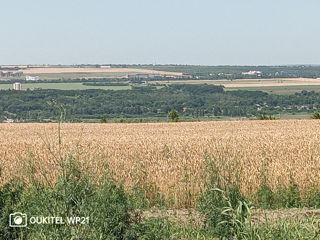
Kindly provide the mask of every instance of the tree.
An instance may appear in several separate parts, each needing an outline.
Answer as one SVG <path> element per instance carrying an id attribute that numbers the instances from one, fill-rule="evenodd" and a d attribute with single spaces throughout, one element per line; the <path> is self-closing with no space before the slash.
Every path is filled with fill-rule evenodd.
<path id="1" fill-rule="evenodd" d="M 168 114 L 170 115 L 168 115 L 171 120 L 172 121 L 177 122 L 179 119 L 179 112 L 177 110 L 173 110 Z"/>
<path id="2" fill-rule="evenodd" d="M 101 118 L 100 122 L 103 123 L 107 123 L 107 120 L 105 115 Z"/>
<path id="3" fill-rule="evenodd" d="M 314 112 L 311 117 L 313 119 L 320 119 L 320 114 L 317 109 L 314 109 Z"/>
<path id="4" fill-rule="evenodd" d="M 274 116 L 270 115 L 268 115 L 264 112 L 258 116 L 258 119 L 261 120 L 275 120 L 276 118 Z"/>

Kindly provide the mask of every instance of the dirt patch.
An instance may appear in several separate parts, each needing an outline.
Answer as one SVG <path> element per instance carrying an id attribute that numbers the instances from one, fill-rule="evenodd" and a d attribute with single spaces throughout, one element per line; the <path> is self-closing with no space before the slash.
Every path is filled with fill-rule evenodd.
<path id="1" fill-rule="evenodd" d="M 165 218 L 180 225 L 186 225 L 191 224 L 197 226 L 202 226 L 204 221 L 202 217 L 199 212 L 194 209 L 175 209 L 163 210 L 154 208 L 154 209 L 147 210 L 142 212 L 142 217 L 143 219 L 156 218 Z"/>
<path id="2" fill-rule="evenodd" d="M 258 209 L 253 209 L 251 213 L 252 214 L 251 219 L 253 223 L 257 224 L 264 223 L 267 221 L 270 223 L 273 223 L 279 220 L 291 220 L 300 218 L 307 219 L 313 217 L 320 220 L 320 209 L 296 208 L 291 208 L 289 209 L 268 210 Z M 142 219 L 157 218 L 165 218 L 180 225 L 186 225 L 191 224 L 197 226 L 202 226 L 204 222 L 203 216 L 201 216 L 200 212 L 194 209 L 176 209 L 162 210 L 154 208 L 154 209 L 147 210 L 142 212 Z"/>

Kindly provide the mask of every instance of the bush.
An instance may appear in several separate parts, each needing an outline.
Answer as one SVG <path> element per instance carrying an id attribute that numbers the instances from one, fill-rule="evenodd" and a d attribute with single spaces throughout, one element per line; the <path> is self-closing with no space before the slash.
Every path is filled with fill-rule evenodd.
<path id="1" fill-rule="evenodd" d="M 15 208 L 19 203 L 21 199 L 21 196 L 23 192 L 24 186 L 19 180 L 15 181 L 12 181 L 12 182 L 5 185 L 0 189 L 0 210 L 1 214 L 0 223 L 0 239 L 18 239 L 18 238 L 21 234 L 23 229 L 13 228 L 9 227 L 8 220 L 9 220 L 9 216 L 10 214 L 15 212 Z"/>
<path id="2" fill-rule="evenodd" d="M 55 185 L 51 187 L 36 181 L 32 182 L 31 187 L 17 187 L 13 188 L 10 184 L 1 189 L 1 208 L 2 212 L 0 226 L 1 239 L 138 239 L 137 231 L 134 231 L 133 226 L 139 226 L 138 217 L 134 215 L 129 206 L 127 197 L 122 187 L 116 186 L 110 178 L 106 177 L 98 183 L 94 182 L 94 178 L 79 170 L 71 159 L 65 166 Z M 14 212 L 21 212 L 27 214 L 27 216 L 60 217 L 64 219 L 68 217 L 84 217 L 84 224 L 29 224 L 27 228 L 8 228 L 8 215 Z"/>
<path id="3" fill-rule="evenodd" d="M 231 237 L 238 233 L 239 230 L 243 227 L 249 212 L 249 208 L 237 184 L 233 182 L 226 182 L 223 177 L 219 174 L 219 170 L 211 159 L 208 160 L 208 170 L 209 179 L 206 187 L 207 189 L 200 199 L 199 204 L 199 209 L 205 220 L 205 226 L 212 234 L 224 237 Z"/>
<path id="4" fill-rule="evenodd" d="M 317 186 L 310 186 L 310 188 L 306 193 L 303 200 L 303 206 L 315 208 L 320 208 L 320 187 L 316 185 Z"/>
<path id="5" fill-rule="evenodd" d="M 298 186 L 294 181 L 293 177 L 290 177 L 290 182 L 288 187 L 287 188 L 283 187 L 279 187 L 279 188 L 276 193 L 276 200 L 277 204 L 281 207 L 289 208 L 296 207 L 300 207 L 301 205 L 301 199 L 299 190 Z"/>
<path id="6" fill-rule="evenodd" d="M 258 206 L 263 208 L 264 209 L 269 209 L 273 207 L 274 201 L 274 194 L 270 187 L 265 183 L 263 183 L 259 188 L 257 192 L 258 204 Z"/>
<path id="7" fill-rule="evenodd" d="M 312 119 L 320 119 L 320 114 L 317 109 L 314 109 L 314 112 L 311 116 Z"/>
<path id="8" fill-rule="evenodd" d="M 139 230 L 139 239 L 142 240 L 147 240 L 151 239 L 158 240 L 177 239 L 179 238 L 174 238 L 173 233 L 174 230 L 173 225 L 169 220 L 162 218 L 150 218 L 148 219 L 143 221 L 140 226 L 138 232 Z"/>
<path id="9" fill-rule="evenodd" d="M 265 114 L 267 113 L 263 113 L 259 115 L 258 118 L 260 120 L 276 120 L 275 116 L 269 115 Z"/>

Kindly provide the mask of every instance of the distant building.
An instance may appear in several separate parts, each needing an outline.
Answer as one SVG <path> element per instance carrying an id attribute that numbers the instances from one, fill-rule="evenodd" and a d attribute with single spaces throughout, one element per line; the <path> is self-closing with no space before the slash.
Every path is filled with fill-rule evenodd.
<path id="1" fill-rule="evenodd" d="M 26 76 L 26 79 L 27 81 L 30 80 L 32 81 L 39 80 L 39 76 Z"/>
<path id="2" fill-rule="evenodd" d="M 246 75 L 255 76 L 253 75 L 261 76 L 262 74 L 262 72 L 260 71 L 251 71 L 247 72 L 242 72 L 242 75 Z"/>
<path id="3" fill-rule="evenodd" d="M 23 88 L 22 87 L 21 83 L 16 82 L 16 83 L 13 84 L 13 89 L 19 91 Z"/>

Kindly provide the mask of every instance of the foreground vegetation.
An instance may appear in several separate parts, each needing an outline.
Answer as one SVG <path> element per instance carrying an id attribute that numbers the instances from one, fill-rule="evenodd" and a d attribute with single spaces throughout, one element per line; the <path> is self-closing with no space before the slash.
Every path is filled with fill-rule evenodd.
<path id="1" fill-rule="evenodd" d="M 200 218 L 198 225 L 190 219 L 183 224 L 171 220 L 165 216 L 143 218 L 142 214 L 147 205 L 140 205 L 149 201 L 142 196 L 128 194 L 107 175 L 98 181 L 98 186 L 95 177 L 89 175 L 84 171 L 77 167 L 77 161 L 70 156 L 67 161 L 60 165 L 60 174 L 57 182 L 50 186 L 35 179 L 31 173 L 28 184 L 18 179 L 1 187 L 0 192 L 1 199 L 0 238 L 9 240 L 18 239 L 32 240 L 53 239 L 134 239 L 263 239 L 319 239 L 319 218 L 315 215 L 274 219 L 266 216 L 261 220 L 255 221 L 252 212 L 253 206 L 247 203 L 245 198 L 241 194 L 235 182 L 230 185 L 222 186 L 214 173 L 211 177 L 206 190 L 200 199 L 197 209 Z M 72 224 L 52 224 L 48 223 L 38 224 L 33 224 L 29 222 L 27 227 L 12 227 L 8 226 L 9 215 L 17 210 L 30 217 L 40 216 L 51 217 L 85 216 L 88 221 L 84 223 Z M 287 204 L 291 204 L 296 195 L 284 195 L 278 197 L 285 197 Z M 265 198 L 260 202 L 256 202 L 257 206 L 264 203 Z M 292 190 L 286 190 L 292 194 Z M 220 185 L 221 189 L 216 187 Z"/>
<path id="2" fill-rule="evenodd" d="M 256 213 L 254 208 L 266 209 L 285 208 L 299 207 L 320 208 L 320 188 L 316 186 L 302 193 L 293 175 L 287 185 L 278 185 L 273 190 L 270 184 L 272 180 L 268 172 L 270 168 L 265 165 L 260 170 L 260 179 L 257 191 L 252 194 L 244 193 L 241 189 L 243 174 L 239 167 L 230 162 L 228 148 L 221 156 L 221 152 L 214 152 L 212 156 L 204 159 L 205 171 L 204 185 L 202 191 L 198 193 L 193 205 L 184 205 L 189 213 L 187 220 L 182 221 L 170 219 L 165 213 L 147 217 L 145 213 L 150 212 L 155 208 L 164 210 L 172 208 L 169 200 L 162 197 L 161 191 L 157 184 L 148 181 L 140 182 L 131 188 L 124 188 L 122 182 L 117 179 L 116 170 L 108 166 L 109 161 L 105 159 L 103 172 L 97 175 L 91 172 L 83 161 L 89 161 L 81 155 L 89 149 L 81 146 L 79 141 L 68 148 L 64 148 L 64 136 L 60 132 L 60 125 L 57 137 L 57 144 L 43 138 L 43 148 L 47 149 L 49 153 L 46 157 L 52 157 L 54 161 L 53 167 L 57 174 L 55 180 L 50 179 L 50 172 L 45 168 L 40 167 L 37 152 L 41 149 L 31 148 L 27 157 L 20 155 L 20 162 L 24 167 L 24 174 L 12 179 L 0 188 L 0 239 L 38 240 L 47 239 L 178 239 L 310 239 L 320 239 L 319 219 L 316 212 L 309 211 L 307 215 L 292 215 L 286 218 L 282 217 L 274 218 L 267 212 Z M 73 216 L 85 217 L 88 221 L 76 224 L 30 224 L 26 227 L 17 228 L 8 226 L 8 221 L 10 214 L 17 211 L 25 214 L 29 217 L 36 216 L 68 217 Z M 190 180 L 186 175 L 184 192 L 188 195 L 179 195 L 180 202 L 187 201 L 192 188 Z M 143 166 L 138 164 L 139 170 L 143 174 Z M 186 168 L 188 163 L 179 162 Z M 8 177 L 2 173 L 1 180 Z M 91 159 L 90 165 L 94 164 L 95 159 Z M 221 166 L 220 161 L 225 161 Z"/>

